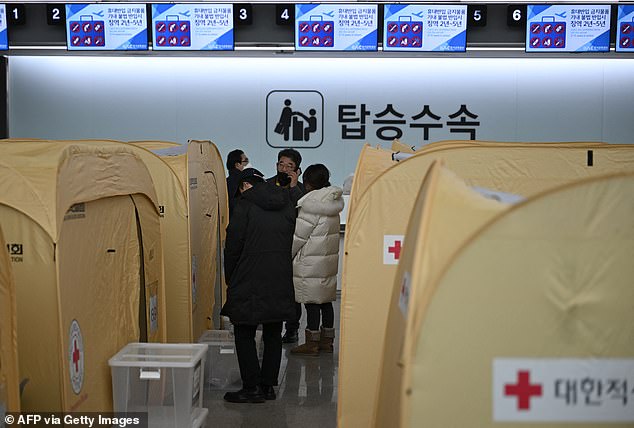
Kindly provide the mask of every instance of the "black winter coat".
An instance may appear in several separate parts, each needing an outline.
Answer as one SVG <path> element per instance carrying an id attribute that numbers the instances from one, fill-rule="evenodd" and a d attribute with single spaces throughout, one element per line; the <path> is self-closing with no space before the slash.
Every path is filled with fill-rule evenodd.
<path id="1" fill-rule="evenodd" d="M 231 217 L 236 202 L 238 198 L 235 196 L 237 191 L 239 182 L 240 176 L 241 171 L 233 167 L 229 172 L 229 174 L 226 180 L 227 182 L 227 190 L 229 209 L 229 216 Z"/>
<path id="2" fill-rule="evenodd" d="M 298 181 L 297 185 L 291 188 L 288 186 L 283 188 L 288 190 L 292 205 L 296 207 L 298 200 L 306 194 L 304 184 Z M 274 176 L 267 179 L 267 183 L 280 187 L 277 181 L 277 176 Z"/>
<path id="3" fill-rule="evenodd" d="M 290 201 L 288 191 L 265 183 L 260 183 L 245 192 L 237 200 L 227 228 L 224 256 L 225 277 L 227 285 L 227 299 L 221 311 L 222 315 L 229 316 L 232 323 L 253 325 L 295 319 L 295 300 L 292 276 L 292 263 L 291 252 L 295 221 L 295 210 Z"/>

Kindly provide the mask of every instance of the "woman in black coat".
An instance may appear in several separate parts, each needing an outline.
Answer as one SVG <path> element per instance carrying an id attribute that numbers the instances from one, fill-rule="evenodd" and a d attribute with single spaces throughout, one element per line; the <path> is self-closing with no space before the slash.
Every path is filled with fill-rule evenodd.
<path id="1" fill-rule="evenodd" d="M 242 172 L 238 189 L 241 195 L 237 201 L 227 229 L 224 257 L 225 276 L 227 284 L 227 300 L 220 313 L 229 317 L 234 327 L 236 349 L 243 386 L 240 391 L 225 394 L 225 400 L 233 402 L 262 402 L 266 399 L 276 399 L 273 386 L 277 385 L 282 351 L 281 331 L 283 321 L 295 318 L 295 301 L 292 274 L 291 248 L 295 224 L 295 212 L 287 191 L 264 182 L 262 175 L 257 170 L 250 168 Z M 264 351 L 262 365 L 260 369 L 254 338 L 258 324 L 263 324 Z"/>

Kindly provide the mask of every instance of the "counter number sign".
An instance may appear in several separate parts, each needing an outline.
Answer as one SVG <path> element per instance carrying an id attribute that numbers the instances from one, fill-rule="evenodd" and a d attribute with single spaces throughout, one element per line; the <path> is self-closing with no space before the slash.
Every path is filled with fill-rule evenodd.
<path id="1" fill-rule="evenodd" d="M 276 7 L 276 25 L 294 25 L 295 8 L 295 4 L 277 4 Z"/>
<path id="2" fill-rule="evenodd" d="M 253 19 L 252 4 L 235 4 L 233 10 L 234 16 L 234 20 L 235 24 L 240 25 L 252 25 Z"/>
<path id="3" fill-rule="evenodd" d="M 487 20 L 487 5 L 468 5 L 468 25 L 471 27 L 482 27 L 486 26 Z"/>
<path id="4" fill-rule="evenodd" d="M 24 4 L 7 4 L 6 6 L 7 20 L 9 24 L 14 25 L 24 25 L 26 21 L 26 15 L 25 8 Z"/>
<path id="5" fill-rule="evenodd" d="M 47 4 L 46 8 L 47 18 L 47 25 L 61 25 L 65 24 L 65 8 L 64 4 Z"/>
<path id="6" fill-rule="evenodd" d="M 525 28 L 526 24 L 526 5 L 509 5 L 507 9 L 507 25 L 510 27 L 518 27 Z"/>

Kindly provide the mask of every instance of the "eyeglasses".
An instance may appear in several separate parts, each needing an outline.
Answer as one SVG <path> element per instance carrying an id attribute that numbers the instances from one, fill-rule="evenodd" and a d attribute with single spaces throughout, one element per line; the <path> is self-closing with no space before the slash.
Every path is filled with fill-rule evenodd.
<path id="1" fill-rule="evenodd" d="M 294 163 L 288 163 L 278 162 L 277 165 L 278 169 L 285 170 L 295 170 L 296 166 Z"/>
<path id="2" fill-rule="evenodd" d="M 249 163 L 249 159 L 247 158 L 243 160 L 239 163 L 243 164 L 247 164 Z"/>

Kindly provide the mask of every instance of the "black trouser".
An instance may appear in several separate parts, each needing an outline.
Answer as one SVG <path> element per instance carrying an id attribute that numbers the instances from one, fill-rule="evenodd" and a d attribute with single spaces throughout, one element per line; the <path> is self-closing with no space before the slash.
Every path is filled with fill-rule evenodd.
<path id="1" fill-rule="evenodd" d="M 295 306 L 296 318 L 293 320 L 286 321 L 285 326 L 285 330 L 293 330 L 297 331 L 299 329 L 302 312 L 301 304 L 299 303 L 295 303 Z"/>
<path id="2" fill-rule="evenodd" d="M 278 385 L 278 377 L 280 368 L 282 348 L 281 334 L 282 328 L 282 322 L 263 324 L 263 329 L 262 334 L 264 346 L 262 365 L 260 367 L 255 341 L 255 336 L 258 325 L 234 325 L 234 330 L 236 351 L 239 365 L 243 388 L 252 388 L 260 384 L 268 386 L 273 386 Z"/>
<path id="3" fill-rule="evenodd" d="M 319 330 L 320 324 L 320 318 L 321 318 L 323 328 L 332 328 L 334 325 L 334 311 L 332 303 L 328 302 L 329 303 L 317 304 L 305 304 L 307 315 L 307 328 L 310 330 L 315 331 Z"/>

